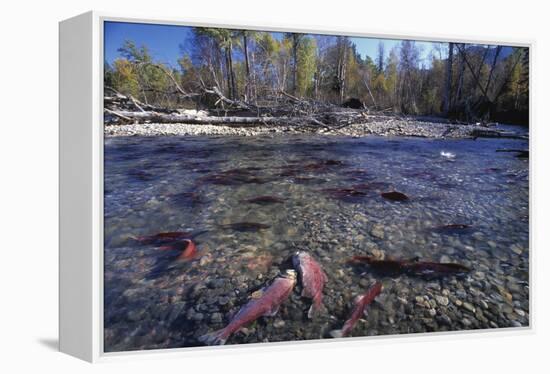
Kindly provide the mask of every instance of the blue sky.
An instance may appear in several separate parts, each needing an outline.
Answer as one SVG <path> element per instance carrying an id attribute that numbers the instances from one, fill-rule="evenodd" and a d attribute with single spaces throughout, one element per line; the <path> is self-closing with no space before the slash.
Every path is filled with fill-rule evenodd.
<path id="1" fill-rule="evenodd" d="M 120 56 L 118 50 L 126 40 L 131 40 L 135 42 L 137 46 L 146 45 L 155 61 L 167 63 L 175 67 L 177 66 L 177 61 L 181 56 L 180 45 L 185 44 L 191 33 L 191 27 L 165 25 L 113 22 L 105 22 L 104 37 L 104 47 L 105 59 L 110 63 Z"/>
<path id="2" fill-rule="evenodd" d="M 180 45 L 188 45 L 187 41 L 191 35 L 191 28 L 183 26 L 114 22 L 105 22 L 104 39 L 105 58 L 108 63 L 112 63 L 117 58 L 121 56 L 118 50 L 126 40 L 133 40 L 138 46 L 146 45 L 149 49 L 155 61 L 166 63 L 177 68 L 177 61 L 181 56 Z M 380 39 L 385 45 L 385 56 L 387 56 L 392 48 L 398 45 L 402 41 L 398 40 L 363 38 L 358 38 L 354 37 L 350 39 L 356 46 L 358 51 L 362 57 L 369 56 L 374 60 L 377 54 Z M 428 57 L 432 49 L 433 43 L 427 42 L 415 42 L 421 48 L 421 59 L 429 66 Z"/>

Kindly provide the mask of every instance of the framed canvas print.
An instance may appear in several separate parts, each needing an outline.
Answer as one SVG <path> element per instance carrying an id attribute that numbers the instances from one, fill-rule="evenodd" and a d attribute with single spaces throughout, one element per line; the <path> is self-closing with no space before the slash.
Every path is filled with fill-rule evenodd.
<path id="1" fill-rule="evenodd" d="M 91 12 L 60 23 L 60 350 L 92 362 L 129 353 L 187 352 L 224 346 L 240 347 L 301 342 L 341 342 L 354 338 L 530 328 L 530 318 L 529 173 L 530 43 L 493 40 L 463 40 L 432 36 L 362 34 L 351 30 L 314 30 L 268 25 L 222 25 L 194 21 L 134 19 Z"/>

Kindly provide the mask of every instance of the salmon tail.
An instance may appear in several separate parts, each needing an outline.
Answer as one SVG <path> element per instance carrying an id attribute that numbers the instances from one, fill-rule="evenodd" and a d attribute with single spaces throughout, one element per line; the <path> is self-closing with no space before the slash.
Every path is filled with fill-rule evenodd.
<path id="1" fill-rule="evenodd" d="M 343 330 L 341 329 L 337 329 L 339 330 L 333 330 L 328 333 L 332 336 L 330 337 L 336 338 L 340 338 L 344 337 Z"/>
<path id="2" fill-rule="evenodd" d="M 311 319 L 320 311 L 322 304 L 322 299 L 321 297 L 317 297 L 313 299 L 313 302 L 308 311 L 308 318 Z"/>
<path id="3" fill-rule="evenodd" d="M 311 319 L 313 318 L 316 312 L 315 304 L 312 304 L 309 309 L 308 312 L 308 318 Z"/>
<path id="4" fill-rule="evenodd" d="M 207 345 L 224 345 L 226 342 L 228 337 L 225 329 L 221 329 L 213 332 L 212 333 L 208 333 L 199 337 L 198 340 L 203 343 Z"/>

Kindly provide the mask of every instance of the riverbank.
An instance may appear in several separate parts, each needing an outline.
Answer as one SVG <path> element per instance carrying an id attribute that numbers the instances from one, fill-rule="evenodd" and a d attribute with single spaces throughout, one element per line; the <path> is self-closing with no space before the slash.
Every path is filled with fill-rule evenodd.
<path id="1" fill-rule="evenodd" d="M 363 123 L 346 125 L 339 128 L 325 129 L 313 126 L 308 127 L 287 125 L 271 126 L 261 124 L 255 125 L 238 126 L 201 124 L 170 123 L 162 124 L 157 123 L 143 124 L 105 125 L 105 135 L 110 137 L 121 136 L 159 136 L 220 135 L 243 136 L 253 136 L 269 134 L 293 134 L 314 133 L 328 135 L 363 137 L 371 135 L 384 136 L 407 136 L 433 138 L 471 138 L 479 136 L 480 131 L 488 133 L 498 137 L 499 132 L 495 129 L 478 125 L 454 124 L 395 117 L 378 117 Z"/>

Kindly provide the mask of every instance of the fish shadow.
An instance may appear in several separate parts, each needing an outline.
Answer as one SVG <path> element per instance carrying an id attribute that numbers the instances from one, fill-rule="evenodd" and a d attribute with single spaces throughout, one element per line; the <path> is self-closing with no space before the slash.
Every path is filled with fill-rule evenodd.
<path id="1" fill-rule="evenodd" d="M 463 272 L 446 272 L 442 271 L 438 272 L 437 271 L 431 272 L 417 272 L 406 269 L 402 269 L 391 266 L 385 267 L 381 267 L 358 263 L 348 263 L 355 275 L 361 276 L 367 272 L 381 278 L 389 278 L 394 279 L 403 276 L 429 281 L 440 280 L 451 277 L 455 277 L 458 279 L 465 279 L 471 270 Z"/>

